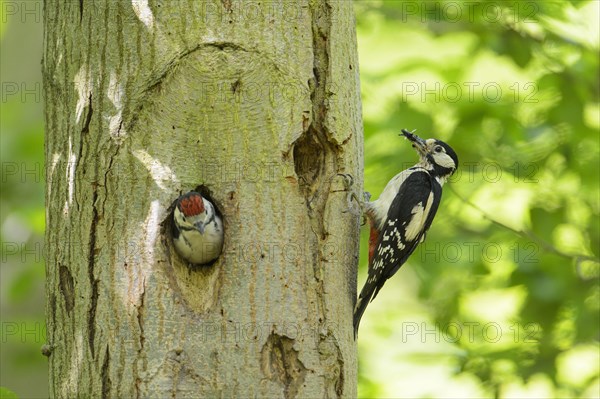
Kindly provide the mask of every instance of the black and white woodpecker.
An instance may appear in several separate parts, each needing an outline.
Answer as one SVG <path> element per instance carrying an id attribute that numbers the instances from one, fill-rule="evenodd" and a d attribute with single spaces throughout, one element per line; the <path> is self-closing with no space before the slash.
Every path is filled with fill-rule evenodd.
<path id="1" fill-rule="evenodd" d="M 401 134 L 410 141 L 421 159 L 416 165 L 399 173 L 390 180 L 377 200 L 365 203 L 365 211 L 370 225 L 368 278 L 358 297 L 353 320 L 355 337 L 357 336 L 360 320 L 369 302 L 374 299 L 387 280 L 395 274 L 413 252 L 419 243 L 424 241 L 426 233 L 432 222 L 440 203 L 443 183 L 454 173 L 458 166 L 458 159 L 456 153 L 448 144 L 436 139 L 423 140 L 414 134 L 403 129 Z"/>
<path id="2" fill-rule="evenodd" d="M 175 208 L 173 212 L 173 227 L 172 232 L 174 245 L 178 253 L 185 259 L 193 264 L 206 264 L 216 259 L 221 254 L 223 243 L 223 226 L 221 218 L 213 204 L 197 192 L 191 191 L 181 196 L 177 199 Z"/>

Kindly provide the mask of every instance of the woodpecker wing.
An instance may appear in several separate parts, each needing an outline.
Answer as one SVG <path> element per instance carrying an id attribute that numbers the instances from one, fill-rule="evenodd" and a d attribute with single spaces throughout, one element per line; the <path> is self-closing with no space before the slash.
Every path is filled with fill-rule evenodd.
<path id="1" fill-rule="evenodd" d="M 384 284 L 406 261 L 424 237 L 431 224 L 436 213 L 441 199 L 441 186 L 427 171 L 419 170 L 410 174 L 401 185 L 389 208 L 386 220 L 378 236 L 376 248 L 368 274 L 368 278 L 359 296 L 354 316 L 355 335 L 361 318 L 368 303 L 374 299 Z"/>

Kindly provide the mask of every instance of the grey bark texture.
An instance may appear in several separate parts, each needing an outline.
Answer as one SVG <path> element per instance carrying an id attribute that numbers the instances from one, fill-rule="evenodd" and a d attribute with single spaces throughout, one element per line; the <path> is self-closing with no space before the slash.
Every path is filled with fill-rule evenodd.
<path id="1" fill-rule="evenodd" d="M 356 345 L 352 335 L 352 312 L 355 296 L 359 222 L 356 204 L 350 202 L 340 172 L 354 176 L 353 192 L 362 193 L 362 125 L 353 9 L 350 1 L 239 2 L 227 1 L 48 1 L 44 4 L 45 44 L 43 68 L 46 107 L 47 215 L 46 251 L 47 285 L 47 330 L 51 397 L 194 397 L 355 397 L 357 377 Z M 224 252 L 213 266 L 189 268 L 173 250 L 169 232 L 169 213 L 176 197 L 199 186 L 209 190 L 225 218 Z"/>

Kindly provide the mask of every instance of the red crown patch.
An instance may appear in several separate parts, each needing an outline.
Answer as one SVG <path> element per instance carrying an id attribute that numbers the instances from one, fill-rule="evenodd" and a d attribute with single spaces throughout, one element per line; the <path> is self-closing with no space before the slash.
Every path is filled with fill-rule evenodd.
<path id="1" fill-rule="evenodd" d="M 195 192 L 192 192 L 187 194 L 180 199 L 178 205 L 179 210 L 186 216 L 191 216 L 198 215 L 205 211 L 203 200 L 201 195 Z"/>

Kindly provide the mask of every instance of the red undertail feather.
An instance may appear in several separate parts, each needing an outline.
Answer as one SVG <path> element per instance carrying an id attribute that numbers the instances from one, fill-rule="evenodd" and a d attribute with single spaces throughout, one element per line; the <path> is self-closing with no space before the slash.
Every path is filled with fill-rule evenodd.
<path id="1" fill-rule="evenodd" d="M 371 266 L 374 254 L 377 244 L 379 235 L 379 231 L 373 226 L 374 223 L 370 220 L 369 219 L 370 224 L 370 228 L 369 247 L 369 266 Z"/>

